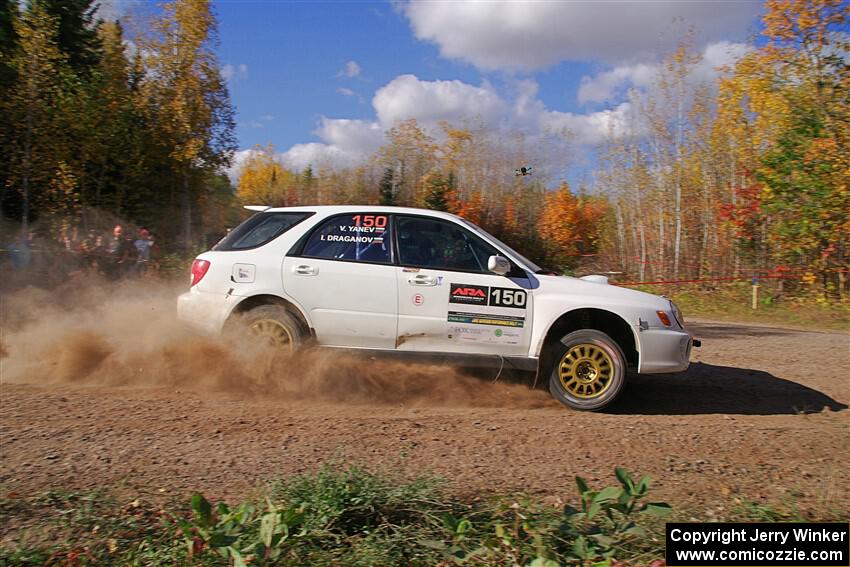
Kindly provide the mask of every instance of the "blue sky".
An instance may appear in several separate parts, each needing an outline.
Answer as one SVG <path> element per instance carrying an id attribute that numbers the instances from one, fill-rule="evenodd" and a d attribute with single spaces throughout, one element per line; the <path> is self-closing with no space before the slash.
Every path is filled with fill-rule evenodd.
<path id="1" fill-rule="evenodd" d="M 220 31 L 219 56 L 237 112 L 237 134 L 241 153 L 257 144 L 273 143 L 283 162 L 293 168 L 357 164 L 382 143 L 382 132 L 399 120 L 412 117 L 436 133 L 438 120 L 478 120 L 498 129 L 520 129 L 533 139 L 544 132 L 569 132 L 576 146 L 590 148 L 622 121 L 629 108 L 627 89 L 644 89 L 651 83 L 659 61 L 694 26 L 696 47 L 706 59 L 694 72 L 699 80 L 711 79 L 715 66 L 729 62 L 742 53 L 757 31 L 761 3 L 744 1 L 632 2 L 400 2 L 306 2 L 214 0 Z"/>

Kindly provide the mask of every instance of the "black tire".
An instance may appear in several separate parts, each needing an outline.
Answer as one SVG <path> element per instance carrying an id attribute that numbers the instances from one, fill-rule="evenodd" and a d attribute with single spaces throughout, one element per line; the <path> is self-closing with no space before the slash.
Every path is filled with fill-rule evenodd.
<path id="1" fill-rule="evenodd" d="M 246 312 L 238 319 L 239 327 L 261 340 L 265 340 L 270 346 L 291 352 L 298 350 L 305 342 L 307 333 L 300 321 L 281 305 L 268 304 L 256 307 Z"/>
<path id="2" fill-rule="evenodd" d="M 622 350 L 616 342 L 603 332 L 595 330 L 579 330 L 568 334 L 561 339 L 554 348 L 549 383 L 549 389 L 554 398 L 570 408 L 588 411 L 601 409 L 609 404 L 619 395 L 625 382 L 626 370 L 626 360 Z"/>

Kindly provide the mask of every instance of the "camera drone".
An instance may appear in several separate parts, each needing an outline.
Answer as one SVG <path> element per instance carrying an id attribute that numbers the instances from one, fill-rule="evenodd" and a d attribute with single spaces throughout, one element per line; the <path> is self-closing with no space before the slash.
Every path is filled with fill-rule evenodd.
<path id="1" fill-rule="evenodd" d="M 531 175 L 532 173 L 532 167 L 530 166 L 523 166 L 525 167 L 516 168 L 515 171 L 515 176 L 524 176 Z"/>

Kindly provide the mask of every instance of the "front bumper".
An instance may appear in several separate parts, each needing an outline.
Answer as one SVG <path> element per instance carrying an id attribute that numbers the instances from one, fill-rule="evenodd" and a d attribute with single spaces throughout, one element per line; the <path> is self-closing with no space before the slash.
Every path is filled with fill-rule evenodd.
<path id="1" fill-rule="evenodd" d="M 652 328 L 639 332 L 640 350 L 638 374 L 672 373 L 685 371 L 689 367 L 690 355 L 694 342 L 690 334 L 683 330 L 676 330 Z"/>

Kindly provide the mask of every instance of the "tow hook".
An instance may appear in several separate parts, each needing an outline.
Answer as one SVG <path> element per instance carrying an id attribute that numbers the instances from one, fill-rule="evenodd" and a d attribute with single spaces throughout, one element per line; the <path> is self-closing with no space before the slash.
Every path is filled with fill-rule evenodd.
<path id="1" fill-rule="evenodd" d="M 701 340 L 697 339 L 692 339 L 692 346 L 696 348 L 697 348 L 701 347 Z"/>

